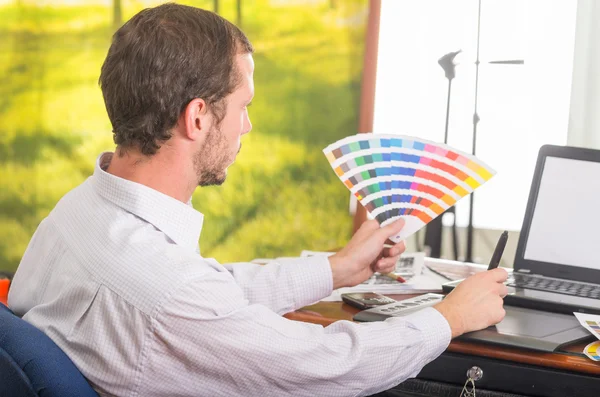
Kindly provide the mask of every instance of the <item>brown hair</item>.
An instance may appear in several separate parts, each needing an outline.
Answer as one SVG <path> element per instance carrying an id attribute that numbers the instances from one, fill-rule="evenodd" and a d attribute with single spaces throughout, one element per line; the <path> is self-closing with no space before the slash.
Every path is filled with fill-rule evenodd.
<path id="1" fill-rule="evenodd" d="M 116 31 L 107 56 L 102 66 L 99 80 L 109 118 L 113 129 L 114 141 L 121 149 L 136 148 L 144 155 L 153 155 L 172 135 L 170 131 L 176 124 L 180 114 L 191 100 L 199 97 L 205 101 L 218 122 L 224 117 L 224 98 L 235 90 L 240 81 L 239 72 L 235 69 L 234 56 L 240 53 L 252 53 L 253 49 L 247 37 L 234 25 L 213 12 L 192 7 L 169 3 L 141 11 Z"/>

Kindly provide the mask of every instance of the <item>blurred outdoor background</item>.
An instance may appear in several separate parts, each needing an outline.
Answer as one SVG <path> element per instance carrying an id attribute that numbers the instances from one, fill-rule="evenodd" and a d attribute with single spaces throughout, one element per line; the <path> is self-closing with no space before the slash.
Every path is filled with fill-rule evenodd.
<path id="1" fill-rule="evenodd" d="M 243 140 L 243 149 L 223 186 L 198 189 L 194 195 L 194 206 L 206 216 L 199 246 L 204 257 L 214 257 L 221 262 L 242 261 L 258 257 L 295 256 L 303 249 L 322 250 L 339 246 L 350 237 L 352 219 L 347 213 L 349 194 L 330 168 L 321 150 L 339 138 L 356 133 L 360 84 L 368 0 L 198 0 L 179 2 L 215 11 L 242 28 L 255 47 L 255 96 L 250 112 L 254 128 Z M 111 0 L 96 1 L 56 0 L 52 1 L 0 0 L 0 270 L 14 271 L 36 227 L 64 194 L 92 174 L 96 157 L 102 151 L 114 149 L 111 130 L 98 83 L 100 69 L 115 29 L 141 9 L 163 3 L 159 1 Z"/>

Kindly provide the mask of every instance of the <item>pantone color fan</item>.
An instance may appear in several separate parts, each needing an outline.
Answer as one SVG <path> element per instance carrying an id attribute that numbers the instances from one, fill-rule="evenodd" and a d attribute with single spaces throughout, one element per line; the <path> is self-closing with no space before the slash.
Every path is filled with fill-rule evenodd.
<path id="1" fill-rule="evenodd" d="M 366 209 L 370 216 L 376 219 L 384 226 L 401 217 L 405 218 L 406 224 L 402 231 L 391 240 L 397 242 L 410 236 L 453 205 L 460 199 L 471 193 L 495 175 L 495 171 L 477 158 L 446 145 L 413 137 L 396 135 L 363 133 L 344 138 L 326 147 L 323 151 L 335 173 Z"/>

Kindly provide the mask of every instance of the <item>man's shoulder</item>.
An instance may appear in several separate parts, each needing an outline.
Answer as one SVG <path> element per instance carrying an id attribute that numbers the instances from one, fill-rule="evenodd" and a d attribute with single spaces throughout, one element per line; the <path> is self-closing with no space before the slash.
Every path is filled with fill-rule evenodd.
<path id="1" fill-rule="evenodd" d="M 150 314 L 156 305 L 183 285 L 195 279 L 202 278 L 204 275 L 224 270 L 218 268 L 216 264 L 206 260 L 196 253 L 170 242 L 165 235 L 156 230 L 130 230 L 109 246 L 105 255 L 97 258 L 91 270 L 97 281 L 111 289 L 115 293 L 142 311 Z"/>
<path id="2" fill-rule="evenodd" d="M 207 273 L 224 270 L 215 262 L 203 259 L 197 252 L 176 244 L 163 232 L 147 221 L 105 200 L 96 194 L 89 184 L 84 183 L 63 197 L 48 218 L 57 229 L 76 262 L 96 282 L 108 288 L 114 293 L 138 309 L 149 314 L 160 300 L 184 284 Z"/>

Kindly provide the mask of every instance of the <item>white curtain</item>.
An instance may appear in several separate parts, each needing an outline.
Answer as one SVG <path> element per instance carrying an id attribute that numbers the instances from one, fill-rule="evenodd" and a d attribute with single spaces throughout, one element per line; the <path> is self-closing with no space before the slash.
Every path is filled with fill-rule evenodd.
<path id="1" fill-rule="evenodd" d="M 600 149 L 600 24 L 600 2 L 595 0 L 579 0 L 577 6 L 576 26 L 574 56 L 568 141 L 568 145 L 596 148 Z"/>

